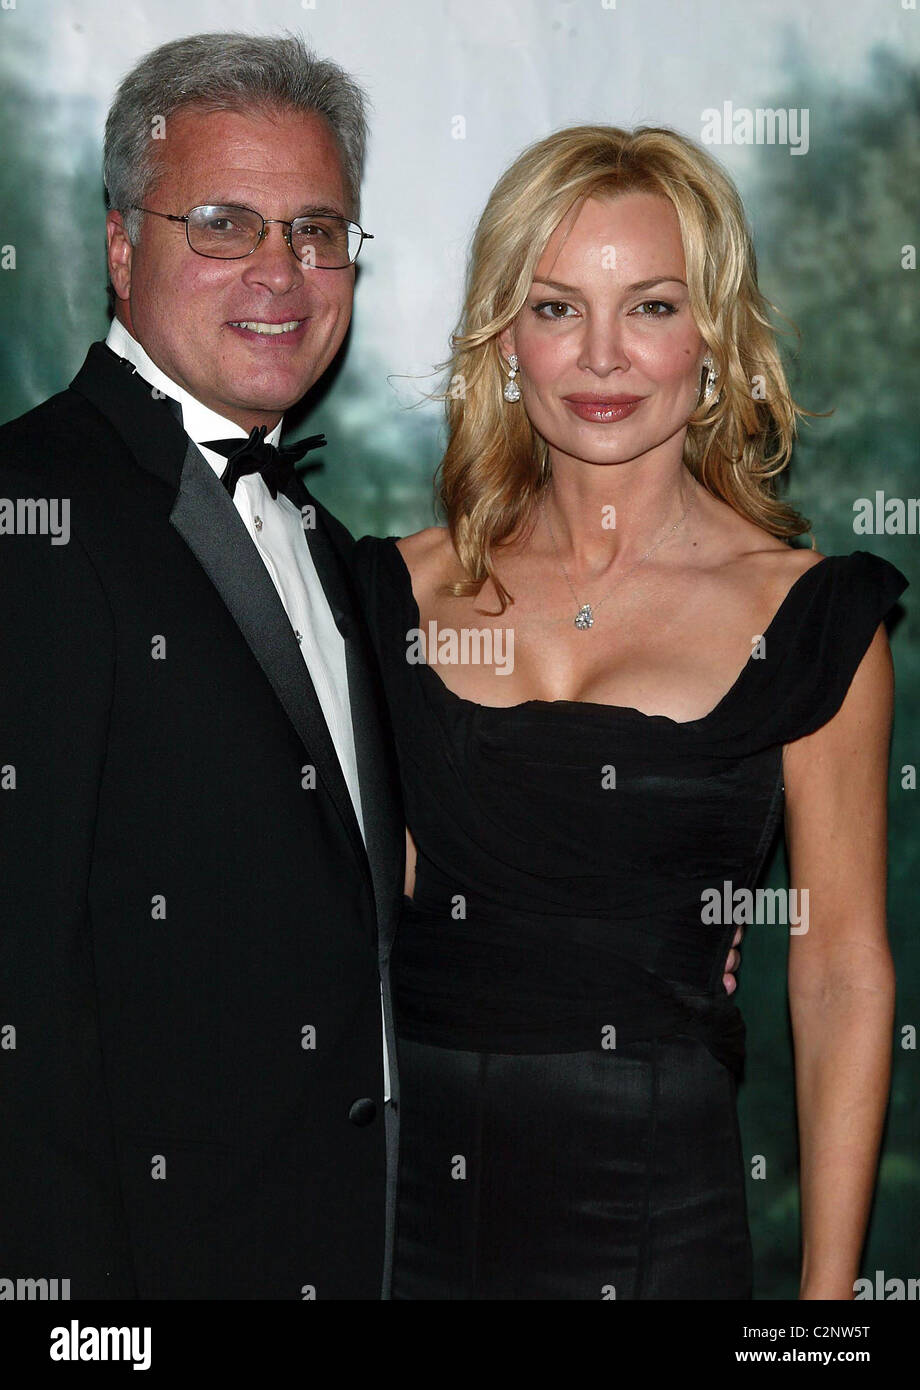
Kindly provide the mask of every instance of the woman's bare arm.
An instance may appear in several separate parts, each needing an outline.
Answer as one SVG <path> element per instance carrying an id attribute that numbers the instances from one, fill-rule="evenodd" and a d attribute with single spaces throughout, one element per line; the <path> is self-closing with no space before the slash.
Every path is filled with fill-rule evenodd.
<path id="1" fill-rule="evenodd" d="M 887 781 L 893 695 L 893 668 L 884 626 L 878 628 L 838 713 L 818 731 L 783 748 L 790 887 L 808 891 L 808 930 L 790 938 L 788 985 L 794 1041 L 799 1134 L 802 1231 L 801 1299 L 852 1299 L 871 1202 L 890 1081 L 895 981 L 886 928 Z"/>

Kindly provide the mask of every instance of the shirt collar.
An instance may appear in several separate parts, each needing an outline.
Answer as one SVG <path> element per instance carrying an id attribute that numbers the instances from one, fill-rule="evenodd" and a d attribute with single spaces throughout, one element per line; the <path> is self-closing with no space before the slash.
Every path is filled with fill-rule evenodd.
<path id="1" fill-rule="evenodd" d="M 183 427 L 187 435 L 201 448 L 202 441 L 227 438 L 247 439 L 248 431 L 208 408 L 180 387 L 158 368 L 141 345 L 117 318 L 113 318 L 106 340 L 107 346 L 120 357 L 129 360 L 140 375 L 150 386 L 177 401 L 182 409 Z M 226 459 L 213 451 L 202 449 L 203 454 L 216 471 L 222 472 L 226 465 Z M 279 422 L 265 437 L 267 443 L 278 445 L 283 421 Z"/>

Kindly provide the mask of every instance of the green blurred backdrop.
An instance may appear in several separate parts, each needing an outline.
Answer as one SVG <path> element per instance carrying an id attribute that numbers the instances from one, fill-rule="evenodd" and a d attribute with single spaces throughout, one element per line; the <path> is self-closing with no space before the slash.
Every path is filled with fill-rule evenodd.
<path id="1" fill-rule="evenodd" d="M 891 773 L 890 927 L 899 978 L 893 1088 L 878 1189 L 862 1273 L 916 1278 L 920 1204 L 917 1053 L 900 1039 L 920 1018 L 916 897 L 919 792 L 902 786 L 902 770 L 920 762 L 920 648 L 916 613 L 920 576 L 918 536 L 853 535 L 853 502 L 864 495 L 920 496 L 917 407 L 920 340 L 916 280 L 909 249 L 919 239 L 920 111 L 917 23 L 890 14 L 883 34 L 865 5 L 818 4 L 800 31 L 794 3 L 648 4 L 639 21 L 573 7 L 517 7 L 517 24 L 495 28 L 495 6 L 409 3 L 382 17 L 365 1 L 310 19 L 310 41 L 356 73 L 371 90 L 376 113 L 363 221 L 377 233 L 359 277 L 354 326 L 330 390 L 295 423 L 298 434 L 323 429 L 330 440 L 324 471 L 309 480 L 317 493 L 355 533 L 405 534 L 433 520 L 431 480 L 443 441 L 440 412 L 421 397 L 435 387 L 459 300 L 465 244 L 492 181 L 522 145 L 559 125 L 583 121 L 670 124 L 700 139 L 699 112 L 731 98 L 739 105 L 810 109 L 810 149 L 799 158 L 780 148 L 714 150 L 738 181 L 754 229 L 762 289 L 800 329 L 783 340 L 795 396 L 806 408 L 834 413 L 806 423 L 783 492 L 813 521 L 818 547 L 827 554 L 870 549 L 898 564 L 912 582 L 892 630 L 898 696 Z M 1 277 L 0 419 L 19 414 L 67 383 L 107 324 L 100 163 L 100 127 L 115 81 L 143 50 L 179 34 L 217 27 L 266 31 L 289 21 L 279 4 L 135 6 L 117 40 L 109 32 L 101 0 L 78 6 L 41 3 L 0 14 L 3 86 L 0 245 L 7 249 Z M 791 1045 L 785 994 L 786 940 L 776 929 L 753 927 L 745 938 L 740 1000 L 748 1025 L 748 1064 L 740 1107 L 746 1156 L 766 1158 L 765 1177 L 748 1183 L 758 1298 L 795 1297 L 798 1272 L 797 1162 Z M 784 884 L 784 856 L 778 847 L 766 882 Z M 467 111 L 470 131 L 461 144 L 450 121 Z M 854 23 L 847 42 L 831 25 Z"/>

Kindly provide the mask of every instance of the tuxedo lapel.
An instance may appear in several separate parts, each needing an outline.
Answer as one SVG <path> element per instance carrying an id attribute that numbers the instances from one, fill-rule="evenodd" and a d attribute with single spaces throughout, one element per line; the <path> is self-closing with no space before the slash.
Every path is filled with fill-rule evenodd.
<path id="1" fill-rule="evenodd" d="M 94 343 L 72 388 L 90 400 L 115 428 L 141 466 L 177 490 L 169 521 L 196 557 L 233 618 L 304 745 L 307 759 L 336 808 L 359 861 L 369 874 L 368 857 L 342 770 L 314 687 L 283 604 L 230 496 L 195 445 L 189 440 L 165 398 L 154 392 L 133 370 L 102 343 Z"/>
<path id="2" fill-rule="evenodd" d="M 324 523 L 322 510 L 299 478 L 286 494 L 304 516 L 304 529 L 313 562 L 345 646 L 347 677 L 366 842 L 373 880 L 381 938 L 381 952 L 386 954 L 395 922 L 394 905 L 400 902 L 404 822 L 397 791 L 398 779 L 390 733 L 385 721 L 385 701 L 377 672 L 376 661 L 360 608 L 359 600 L 345 564 Z"/>
<path id="3" fill-rule="evenodd" d="M 366 863 L 366 852 L 347 785 L 318 698 L 286 612 L 274 586 L 229 495 L 195 445 L 188 442 L 178 492 L 170 520 L 210 578 L 272 686 L 312 760 L 316 775 L 334 801 L 357 855 Z"/>

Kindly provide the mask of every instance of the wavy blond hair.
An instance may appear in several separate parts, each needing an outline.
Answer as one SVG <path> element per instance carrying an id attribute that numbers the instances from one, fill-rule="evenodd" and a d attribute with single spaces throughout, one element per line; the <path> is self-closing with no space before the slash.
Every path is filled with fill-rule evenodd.
<path id="1" fill-rule="evenodd" d="M 438 489 L 455 549 L 468 579 L 449 587 L 457 595 L 478 593 L 488 577 L 494 584 L 503 610 L 512 599 L 493 570 L 493 551 L 532 521 L 537 500 L 550 475 L 548 448 L 521 408 L 510 407 L 503 401 L 503 361 L 497 338 L 524 306 L 539 259 L 550 237 L 566 215 L 586 198 L 640 191 L 667 196 L 677 213 L 685 256 L 691 312 L 717 369 L 720 394 L 691 415 L 683 459 L 690 472 L 709 492 L 776 537 L 788 539 L 810 531 L 810 523 L 775 494 L 775 478 L 789 463 L 798 415 L 813 415 L 793 402 L 767 310 L 775 309 L 758 290 L 755 254 L 740 195 L 725 171 L 693 141 L 667 128 L 641 127 L 631 132 L 610 126 L 588 125 L 560 130 L 525 149 L 496 183 L 476 230 L 469 257 L 464 308 L 453 337 L 446 399 L 449 439 L 438 473 Z"/>

